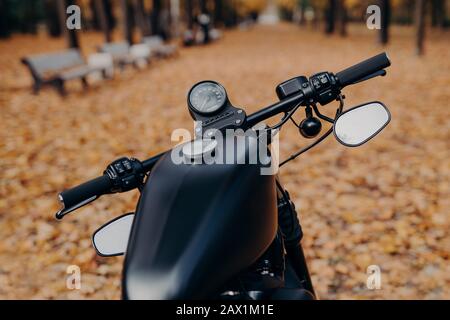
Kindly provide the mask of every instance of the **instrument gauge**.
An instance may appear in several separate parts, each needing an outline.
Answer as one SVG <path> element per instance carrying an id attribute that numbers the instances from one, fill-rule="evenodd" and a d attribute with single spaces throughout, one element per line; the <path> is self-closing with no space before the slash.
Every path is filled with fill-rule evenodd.
<path id="1" fill-rule="evenodd" d="M 206 81 L 196 84 L 191 90 L 188 97 L 190 105 L 195 111 L 201 114 L 207 115 L 212 114 L 220 110 L 225 104 L 227 97 L 225 89 L 219 84 L 215 82 L 210 81 Z"/>

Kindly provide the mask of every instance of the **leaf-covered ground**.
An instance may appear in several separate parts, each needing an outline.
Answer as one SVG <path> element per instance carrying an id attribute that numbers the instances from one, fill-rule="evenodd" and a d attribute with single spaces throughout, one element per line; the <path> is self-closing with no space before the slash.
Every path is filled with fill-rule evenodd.
<path id="1" fill-rule="evenodd" d="M 193 128 L 186 107 L 186 92 L 196 81 L 214 79 L 224 84 L 233 103 L 251 112 L 276 100 L 274 89 L 279 82 L 300 74 L 310 75 L 321 70 L 337 71 L 384 50 L 376 44 L 376 34 L 359 27 L 352 27 L 348 38 L 328 37 L 317 31 L 305 30 L 289 24 L 274 27 L 259 26 L 247 31 L 237 30 L 227 32 L 223 40 L 210 46 L 182 49 L 179 58 L 154 63 L 145 70 L 136 71 L 131 68 L 109 81 L 94 83 L 86 93 L 77 82 L 69 85 L 70 95 L 63 100 L 51 88 L 36 96 L 30 93 L 30 75 L 18 60 L 24 55 L 64 48 L 63 40 L 44 37 L 16 36 L 0 44 L 0 299 L 64 298 L 120 299 L 120 278 L 122 258 L 104 259 L 96 257 L 89 237 L 101 224 L 124 212 L 133 211 L 137 198 L 137 193 L 106 196 L 59 222 L 54 219 L 57 192 L 99 175 L 111 160 L 124 155 L 145 158 L 171 147 L 170 134 L 176 128 Z M 297 206 L 305 234 L 303 243 L 316 289 L 322 299 L 346 298 L 415 299 L 450 299 L 449 229 L 450 193 L 450 38 L 449 33 L 434 31 L 428 33 L 426 57 L 420 58 L 414 55 L 412 29 L 394 28 L 390 46 L 386 46 L 393 63 L 386 76 L 345 90 L 348 106 L 372 100 L 382 100 L 392 111 L 392 121 L 382 134 L 363 147 L 351 149 L 341 146 L 332 138 L 282 169 L 281 177 Z M 292 126 L 281 133 L 281 152 L 285 157 L 306 143 Z M 77 264 L 82 270 L 82 290 L 66 290 L 66 267 Z M 377 264 L 381 269 L 381 289 L 373 291 L 366 289 L 366 267 Z M 92 52 L 101 41 L 99 34 L 84 34 L 82 38 L 83 52 Z M 321 108 L 325 113 L 332 114 L 335 106 Z"/>

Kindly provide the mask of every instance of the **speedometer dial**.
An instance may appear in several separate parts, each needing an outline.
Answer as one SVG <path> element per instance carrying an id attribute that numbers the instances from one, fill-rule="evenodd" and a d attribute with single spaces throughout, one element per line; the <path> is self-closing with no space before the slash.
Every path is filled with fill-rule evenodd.
<path id="1" fill-rule="evenodd" d="M 189 95 L 189 100 L 190 104 L 194 110 L 200 113 L 205 114 L 209 114 L 213 113 L 217 111 L 225 105 L 226 99 L 226 93 L 224 88 L 220 84 L 210 81 L 202 82 L 193 87 Z"/>

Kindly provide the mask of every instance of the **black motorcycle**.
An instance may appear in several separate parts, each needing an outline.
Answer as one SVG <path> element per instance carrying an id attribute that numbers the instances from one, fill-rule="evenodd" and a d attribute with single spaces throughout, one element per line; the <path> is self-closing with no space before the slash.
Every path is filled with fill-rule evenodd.
<path id="1" fill-rule="evenodd" d="M 384 76 L 390 61 L 386 54 L 382 53 L 338 73 L 322 72 L 309 77 L 300 76 L 279 84 L 276 89 L 280 101 L 249 115 L 231 104 L 223 87 L 214 81 L 204 81 L 195 85 L 188 94 L 188 110 L 196 122 L 194 139 L 178 145 L 171 150 L 143 161 L 132 158 L 121 158 L 111 163 L 101 176 L 58 194 L 63 207 L 56 215 L 58 219 L 104 195 L 139 189 L 140 196 L 135 213 L 123 215 L 106 224 L 93 234 L 93 245 L 100 256 L 115 256 L 125 254 L 122 285 L 123 299 L 316 299 L 301 244 L 302 231 L 293 202 L 276 175 L 277 169 L 318 144 L 332 133 L 341 144 L 352 147 L 365 143 L 381 131 L 390 122 L 390 112 L 381 102 L 370 102 L 343 111 L 345 97 L 340 93 L 344 87 L 379 76 Z M 279 164 L 272 147 L 276 141 L 278 132 L 289 120 L 297 126 L 302 136 L 309 138 L 317 137 L 322 129 L 321 121 L 334 124 L 312 143 Z M 340 104 L 333 119 L 319 112 L 318 105 L 324 105 L 336 101 Z M 305 111 L 305 119 L 298 124 L 291 116 L 302 107 Z M 282 116 L 278 123 L 272 126 L 262 125 L 262 121 L 277 115 Z M 244 141 L 240 146 L 236 146 L 236 140 Z M 226 133 L 226 138 L 217 138 Z"/>

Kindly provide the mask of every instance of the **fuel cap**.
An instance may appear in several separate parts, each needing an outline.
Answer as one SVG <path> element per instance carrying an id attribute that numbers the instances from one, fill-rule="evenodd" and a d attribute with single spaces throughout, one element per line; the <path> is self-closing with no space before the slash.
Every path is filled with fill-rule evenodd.
<path id="1" fill-rule="evenodd" d="M 199 139 L 192 141 L 183 146 L 182 151 L 185 158 L 185 159 L 189 161 L 201 159 L 202 158 L 204 154 L 211 154 L 217 146 L 217 141 L 212 139 Z"/>

